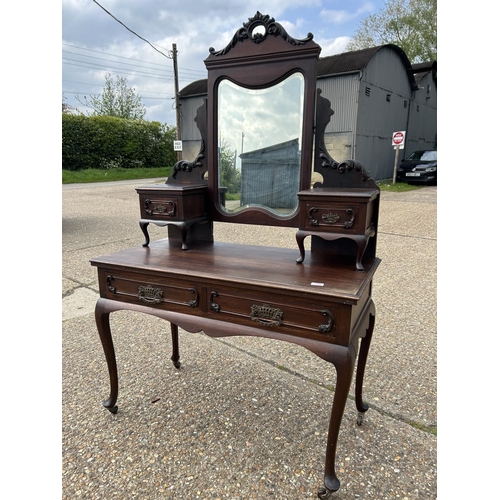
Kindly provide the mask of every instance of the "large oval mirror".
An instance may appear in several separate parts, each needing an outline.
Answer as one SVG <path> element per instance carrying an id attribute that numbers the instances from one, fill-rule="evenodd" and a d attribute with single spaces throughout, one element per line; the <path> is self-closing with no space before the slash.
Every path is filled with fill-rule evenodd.
<path id="1" fill-rule="evenodd" d="M 246 208 L 259 207 L 268 210 L 277 216 L 286 217 L 294 213 L 298 205 L 297 191 L 299 191 L 304 100 L 304 77 L 300 72 L 296 72 L 277 84 L 263 89 L 251 89 L 240 86 L 227 79 L 223 79 L 218 85 L 218 181 L 220 210 L 228 214 L 235 214 Z"/>

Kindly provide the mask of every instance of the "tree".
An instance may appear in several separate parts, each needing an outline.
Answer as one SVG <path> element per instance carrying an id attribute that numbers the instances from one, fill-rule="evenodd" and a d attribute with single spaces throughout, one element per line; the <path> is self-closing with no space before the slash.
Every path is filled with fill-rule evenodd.
<path id="1" fill-rule="evenodd" d="M 437 0 L 387 0 L 384 7 L 379 13 L 373 14 L 364 19 L 345 49 L 349 51 L 387 44 L 395 44 L 403 50 L 412 64 L 437 60 Z"/>
<path id="2" fill-rule="evenodd" d="M 62 98 L 62 113 L 67 113 L 65 114 L 71 113 L 74 108 L 66 102 L 65 103 L 66 98 L 63 93 Z"/>
<path id="3" fill-rule="evenodd" d="M 126 77 L 117 76 L 114 81 L 110 73 L 105 73 L 105 83 L 102 94 L 98 96 L 91 96 L 88 100 L 86 95 L 83 103 L 78 96 L 76 98 L 80 103 L 93 109 L 92 116 L 111 116 L 128 119 L 142 119 L 146 113 L 146 109 L 141 102 L 141 96 L 135 93 L 134 89 L 128 86 Z"/>
<path id="4" fill-rule="evenodd" d="M 241 192 L 241 173 L 236 167 L 235 161 L 236 159 L 235 151 L 231 149 L 230 145 L 223 141 L 219 150 L 219 160 L 220 178 L 221 185 L 227 187 L 229 194 L 236 194 Z"/>

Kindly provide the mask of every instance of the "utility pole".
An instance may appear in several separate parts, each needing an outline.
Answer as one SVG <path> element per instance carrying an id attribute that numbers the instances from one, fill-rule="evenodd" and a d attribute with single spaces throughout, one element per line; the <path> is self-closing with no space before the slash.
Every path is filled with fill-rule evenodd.
<path id="1" fill-rule="evenodd" d="M 176 137 L 178 141 L 182 140 L 181 138 L 180 121 L 180 116 L 179 93 L 178 72 L 177 59 L 177 50 L 176 45 L 174 42 L 172 45 L 173 62 L 174 72 L 175 102 L 176 118 Z M 177 151 L 178 161 L 182 160 L 182 151 Z"/>

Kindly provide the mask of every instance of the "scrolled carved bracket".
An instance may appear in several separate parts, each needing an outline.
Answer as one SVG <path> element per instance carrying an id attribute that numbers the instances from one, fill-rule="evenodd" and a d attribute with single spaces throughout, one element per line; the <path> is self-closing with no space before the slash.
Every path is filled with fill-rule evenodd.
<path id="1" fill-rule="evenodd" d="M 371 187 L 376 187 L 375 181 L 371 178 L 370 173 L 366 171 L 362 164 L 356 160 L 346 160 L 339 163 L 331 158 L 327 152 L 322 152 L 318 155 L 320 160 L 319 165 L 323 171 L 317 171 L 322 174 L 325 179 L 323 187 L 331 186 L 358 187 L 367 187 L 371 182 Z"/>
<path id="2" fill-rule="evenodd" d="M 200 150 L 197 156 L 194 161 L 190 162 L 185 160 L 181 160 L 176 163 L 173 168 L 172 177 L 174 180 L 179 172 L 191 172 L 195 168 L 203 167 L 203 160 L 205 157 L 205 143 L 202 138 Z"/>
<path id="3" fill-rule="evenodd" d="M 203 176 L 207 169 L 206 161 L 205 157 L 206 153 L 207 131 L 207 98 L 197 110 L 195 121 L 200 132 L 201 138 L 200 149 L 194 161 L 180 160 L 173 165 L 172 173 L 167 179 L 166 184 L 199 184 Z"/>
<path id="4" fill-rule="evenodd" d="M 327 151 L 323 141 L 321 141 L 319 149 L 319 151 L 321 151 L 319 155 L 320 160 L 320 164 L 322 168 L 328 168 L 337 169 L 339 165 L 337 161 L 333 159 Z"/>
<path id="5" fill-rule="evenodd" d="M 219 295 L 216 291 L 212 291 L 210 297 L 210 309 L 215 312 L 220 312 L 220 305 L 215 303 L 213 300 L 214 298 L 219 296 Z"/>
<path id="6" fill-rule="evenodd" d="M 190 301 L 188 303 L 191 308 L 198 307 L 199 295 L 196 289 L 194 288 L 190 288 L 189 291 L 195 294 L 195 298 Z"/>
<path id="7" fill-rule="evenodd" d="M 345 222 L 344 224 L 344 228 L 348 229 L 353 227 L 355 219 L 355 213 L 353 209 L 348 209 L 347 208 L 346 213 L 351 216 L 351 219 Z"/>
<path id="8" fill-rule="evenodd" d="M 328 318 L 328 320 L 327 324 L 323 324 L 319 326 L 318 331 L 321 333 L 329 333 L 331 330 L 333 325 L 333 321 L 334 321 L 333 315 L 330 311 L 325 309 L 321 311 L 322 314 Z"/>
<path id="9" fill-rule="evenodd" d="M 309 210 L 308 215 L 311 225 L 315 226 L 319 225 L 319 221 L 312 215 L 319 210 L 318 209 L 317 207 L 311 207 Z"/>
<path id="10" fill-rule="evenodd" d="M 340 174 L 353 171 L 361 174 L 363 181 L 367 181 L 370 177 L 369 173 L 366 171 L 361 163 L 355 160 L 346 160 L 337 165 L 337 169 Z"/>
<path id="11" fill-rule="evenodd" d="M 108 290 L 112 293 L 116 293 L 116 287 L 115 287 L 111 285 L 111 281 L 114 279 L 112 275 L 108 275 L 106 279 L 106 282 Z"/>
<path id="12" fill-rule="evenodd" d="M 315 136 L 315 147 L 316 153 L 314 167 L 314 171 L 320 174 L 323 178 L 323 183 L 316 183 L 314 187 L 337 187 L 362 188 L 368 187 L 377 188 L 376 183 L 360 162 L 350 159 L 340 162 L 333 159 L 327 150 L 324 140 L 326 128 L 334 112 L 331 107 L 331 104 L 329 100 L 321 96 L 321 89 L 317 89 L 316 125 Z"/>
<path id="13" fill-rule="evenodd" d="M 275 37 L 280 37 L 292 45 L 303 45 L 313 39 L 313 34 L 309 32 L 306 38 L 302 39 L 296 39 L 290 36 L 282 25 L 274 21 L 276 20 L 268 15 L 264 15 L 257 11 L 254 17 L 249 18 L 248 22 L 243 23 L 243 27 L 236 32 L 231 41 L 224 49 L 217 51 L 212 47 L 208 50 L 212 55 L 219 56 L 227 54 L 238 42 L 248 39 L 257 44 L 263 42 L 269 34 Z M 266 31 L 264 33 L 254 32 L 255 28 L 262 25 Z"/>
<path id="14" fill-rule="evenodd" d="M 348 173 L 353 171 L 359 173 L 361 176 L 363 181 L 370 179 L 370 175 L 365 169 L 361 163 L 355 160 L 346 160 L 340 163 L 332 159 L 330 155 L 325 150 L 318 155 L 322 159 L 321 166 L 323 168 L 329 168 L 335 170 L 340 174 Z"/>

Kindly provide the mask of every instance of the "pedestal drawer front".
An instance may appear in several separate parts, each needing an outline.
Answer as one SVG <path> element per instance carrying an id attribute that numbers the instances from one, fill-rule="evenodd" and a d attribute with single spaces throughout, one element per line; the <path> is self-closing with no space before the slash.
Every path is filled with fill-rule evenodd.
<path id="1" fill-rule="evenodd" d="M 204 297 L 200 287 L 186 281 L 177 281 L 159 282 L 158 279 L 141 276 L 136 276 L 131 273 L 123 273 L 112 271 L 100 270 L 99 279 L 101 296 L 111 299 L 139 304 L 171 310 L 184 312 L 188 309 L 202 310 Z"/>
<path id="2" fill-rule="evenodd" d="M 284 333 L 303 336 L 323 340 L 329 339 L 334 343 L 337 332 L 336 318 L 337 307 L 330 304 L 324 307 L 317 302 L 283 296 L 269 292 L 263 293 L 227 288 L 213 288 L 207 290 L 208 309 L 212 318 L 264 329 L 270 329 Z"/>
<path id="3" fill-rule="evenodd" d="M 360 220 L 360 206 L 356 203 L 326 203 L 322 202 L 317 204 L 311 203 L 307 203 L 306 210 L 305 229 L 314 230 L 318 230 L 330 232 L 337 232 L 356 233 L 361 230 L 364 230 L 364 220 Z"/>
<path id="4" fill-rule="evenodd" d="M 178 220 L 179 214 L 178 201 L 177 197 L 169 196 L 144 196 L 140 196 L 141 213 L 141 217 L 145 219 L 160 220 Z"/>

